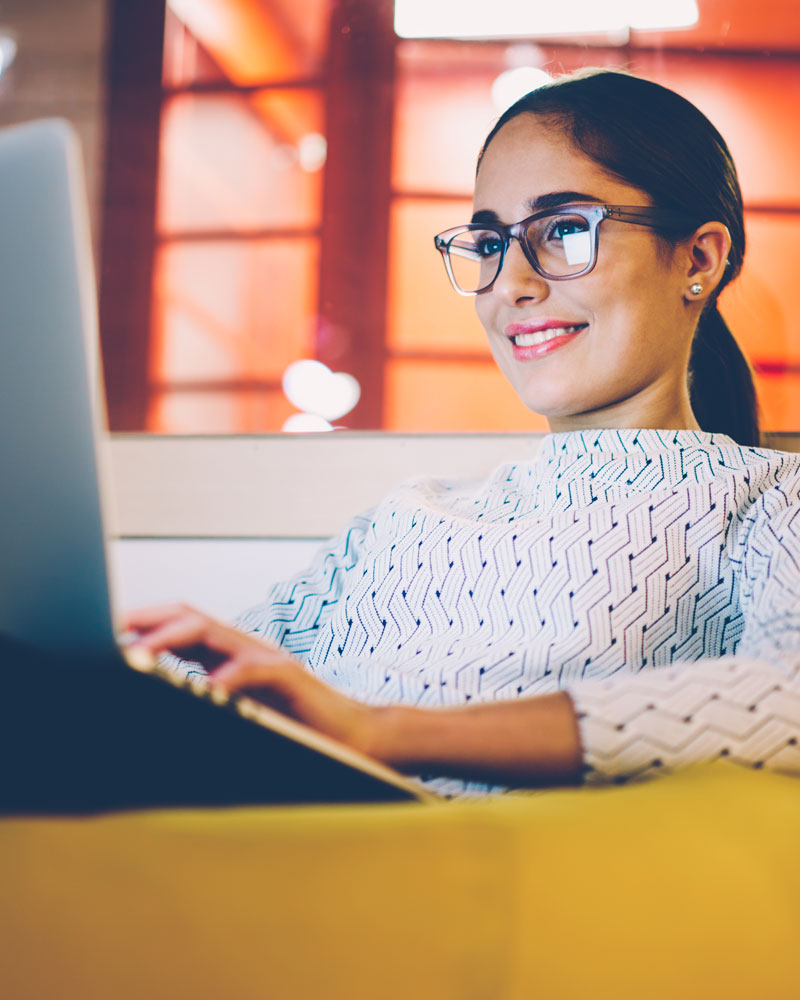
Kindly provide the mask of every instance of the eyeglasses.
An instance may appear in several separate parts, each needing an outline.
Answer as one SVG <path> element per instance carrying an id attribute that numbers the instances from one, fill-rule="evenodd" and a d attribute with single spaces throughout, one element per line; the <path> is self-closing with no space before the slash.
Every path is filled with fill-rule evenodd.
<path id="1" fill-rule="evenodd" d="M 606 218 L 674 233 L 691 232 L 696 223 L 686 215 L 670 210 L 637 206 L 585 205 L 572 204 L 541 211 L 513 225 L 472 223 L 447 230 L 434 237 L 435 248 L 442 254 L 446 270 L 454 289 L 461 295 L 475 295 L 490 288 L 500 273 L 511 239 L 516 239 L 533 269 L 543 277 L 552 280 L 567 280 L 588 274 L 597 262 L 599 225 Z"/>

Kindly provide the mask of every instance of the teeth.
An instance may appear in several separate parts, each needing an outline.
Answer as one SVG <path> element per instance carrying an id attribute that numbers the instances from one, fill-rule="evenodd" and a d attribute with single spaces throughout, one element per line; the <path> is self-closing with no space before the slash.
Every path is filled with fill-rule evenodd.
<path id="1" fill-rule="evenodd" d="M 560 336 L 575 333 L 582 329 L 585 324 L 570 326 L 540 330 L 533 333 L 520 334 L 513 338 L 513 341 L 516 346 L 534 346 L 545 343 Z"/>

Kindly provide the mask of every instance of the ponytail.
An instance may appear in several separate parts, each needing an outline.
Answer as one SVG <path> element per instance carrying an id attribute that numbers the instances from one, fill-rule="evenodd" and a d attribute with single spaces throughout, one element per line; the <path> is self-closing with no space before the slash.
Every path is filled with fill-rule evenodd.
<path id="1" fill-rule="evenodd" d="M 760 445 L 757 401 L 752 370 L 733 335 L 725 322 L 714 300 L 703 313 L 694 336 L 689 365 L 689 385 L 692 410 L 701 428 L 706 431 L 724 433 L 746 447 Z"/>

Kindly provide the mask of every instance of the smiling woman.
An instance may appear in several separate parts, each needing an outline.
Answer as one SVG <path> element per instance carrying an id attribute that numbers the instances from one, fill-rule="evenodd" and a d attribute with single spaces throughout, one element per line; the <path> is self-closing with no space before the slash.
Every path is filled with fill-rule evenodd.
<path id="1" fill-rule="evenodd" d="M 720 292 L 739 272 L 744 254 L 743 208 L 736 171 L 725 142 L 710 122 L 688 102 L 663 87 L 616 72 L 581 76 L 530 93 L 502 116 L 484 144 L 475 191 L 476 219 L 510 218 L 534 207 L 559 206 L 559 215 L 526 219 L 518 252 L 496 255 L 497 271 L 478 293 L 477 309 L 497 362 L 528 407 L 547 416 L 553 430 L 569 430 L 592 419 L 600 426 L 698 427 L 726 432 L 745 445 L 759 443 L 755 393 L 748 365 L 715 306 Z M 546 225 L 548 217 L 588 241 L 583 259 L 567 246 L 568 237 Z M 574 202 L 588 202 L 586 220 L 562 213 Z M 564 331 L 536 345 L 519 339 L 550 330 Z M 515 364 L 547 353 L 552 362 L 535 366 Z M 604 210 L 593 222 L 591 203 L 600 203 Z M 594 378 L 588 387 L 582 366 L 590 366 Z M 548 257 L 542 258 L 543 232 L 547 237 Z M 565 279 L 584 278 L 577 286 Z"/>
<path id="2" fill-rule="evenodd" d="M 475 303 L 499 366 L 526 406 L 546 416 L 553 430 L 534 460 L 504 464 L 481 483 L 426 480 L 405 484 L 345 527 L 305 572 L 276 587 L 232 629 L 186 607 L 149 608 L 131 615 L 126 624 L 148 653 L 186 653 L 228 690 L 249 690 L 330 736 L 413 774 L 428 774 L 432 788 L 451 794 L 500 786 L 626 779 L 722 757 L 800 774 L 796 707 L 800 683 L 800 457 L 759 448 L 748 371 L 715 308 L 716 294 L 741 266 L 744 245 L 738 184 L 724 141 L 698 110 L 674 93 L 626 74 L 597 73 L 564 78 L 523 99 L 503 116 L 484 146 L 475 188 L 476 223 L 440 234 L 437 244 L 446 257 L 478 256 Z M 730 385 L 741 383 L 744 415 L 727 406 L 735 390 L 718 395 L 699 419 L 693 340 L 710 332 L 733 362 Z"/>

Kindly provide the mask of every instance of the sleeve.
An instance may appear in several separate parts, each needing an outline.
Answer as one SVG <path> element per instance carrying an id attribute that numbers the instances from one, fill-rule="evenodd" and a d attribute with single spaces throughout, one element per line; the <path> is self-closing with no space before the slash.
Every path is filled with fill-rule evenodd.
<path id="1" fill-rule="evenodd" d="M 357 563 L 367 533 L 372 527 L 372 510 L 354 518 L 340 535 L 321 546 L 308 569 L 283 582 L 273 585 L 263 602 L 244 611 L 234 621 L 234 627 L 276 644 L 305 662 L 320 629 L 338 601 L 346 575 Z M 200 663 L 183 659 L 168 652 L 158 656 L 158 664 L 169 673 L 192 678 L 205 675 L 206 671 Z"/>
<path id="2" fill-rule="evenodd" d="M 340 534 L 319 549 L 308 569 L 287 580 L 273 585 L 264 601 L 246 610 L 235 619 L 234 627 L 280 646 L 305 663 L 321 628 L 331 614 L 341 595 L 347 576 L 357 565 L 369 533 L 373 528 L 372 510 L 354 518 Z"/>
<path id="3" fill-rule="evenodd" d="M 749 767 L 771 769 L 800 776 L 800 510 L 800 476 L 767 491 L 751 507 L 733 558 L 745 625 L 735 656 L 702 660 L 610 679 L 577 683 L 569 689 L 576 710 L 584 754 L 585 779 L 590 783 L 617 782 L 669 772 L 685 765 L 724 758 Z"/>

